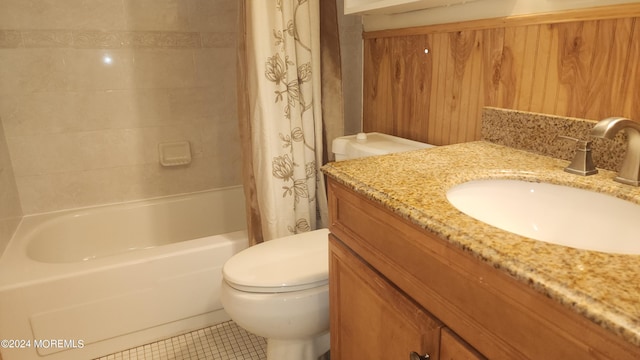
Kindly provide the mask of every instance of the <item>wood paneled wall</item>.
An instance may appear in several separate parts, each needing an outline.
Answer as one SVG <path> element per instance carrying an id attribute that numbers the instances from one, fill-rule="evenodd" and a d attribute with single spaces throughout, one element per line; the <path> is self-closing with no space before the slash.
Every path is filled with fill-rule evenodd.
<path id="1" fill-rule="evenodd" d="M 597 120 L 611 116 L 624 116 L 640 122 L 640 3 L 560 13 L 524 16 L 406 29 L 364 33 L 364 79 L 363 102 L 364 131 L 378 131 L 438 145 L 444 145 L 480 139 L 480 119 L 482 106 L 489 106 Z"/>

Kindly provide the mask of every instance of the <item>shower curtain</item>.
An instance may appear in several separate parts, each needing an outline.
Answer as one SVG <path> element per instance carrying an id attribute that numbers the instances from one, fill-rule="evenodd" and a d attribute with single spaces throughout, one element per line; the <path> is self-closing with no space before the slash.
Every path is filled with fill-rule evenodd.
<path id="1" fill-rule="evenodd" d="M 327 143 L 343 133 L 343 113 L 338 26 L 335 0 L 239 0 L 240 26 L 238 45 L 238 107 L 243 155 L 243 181 L 247 203 L 248 227 L 251 244 L 327 226 L 328 216 L 326 190 L 323 176 L 319 169 L 328 159 Z"/>

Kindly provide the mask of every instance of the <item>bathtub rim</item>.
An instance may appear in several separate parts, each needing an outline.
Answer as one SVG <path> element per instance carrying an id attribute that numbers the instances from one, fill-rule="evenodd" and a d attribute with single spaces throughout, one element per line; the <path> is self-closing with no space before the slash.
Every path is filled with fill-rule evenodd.
<path id="1" fill-rule="evenodd" d="M 246 229 L 227 233 L 208 236 L 145 249 L 141 249 L 82 262 L 60 263 L 41 262 L 28 257 L 27 252 L 29 235 L 39 224 L 57 219 L 63 216 L 74 216 L 72 214 L 108 208 L 141 206 L 145 204 L 159 202 L 202 194 L 240 188 L 242 185 L 221 188 L 135 200 L 118 203 L 106 204 L 27 215 L 21 221 L 0 258 L 0 291 L 11 289 L 43 282 L 66 278 L 82 273 L 101 271 L 120 266 L 151 261 L 175 254 L 184 254 L 211 247 L 220 246 L 220 243 L 229 240 L 222 237 L 225 235 L 235 236 L 244 233 L 246 238 Z M 146 255 L 142 258 L 138 255 L 144 251 Z M 214 242 L 210 242 L 215 237 L 221 237 Z"/>

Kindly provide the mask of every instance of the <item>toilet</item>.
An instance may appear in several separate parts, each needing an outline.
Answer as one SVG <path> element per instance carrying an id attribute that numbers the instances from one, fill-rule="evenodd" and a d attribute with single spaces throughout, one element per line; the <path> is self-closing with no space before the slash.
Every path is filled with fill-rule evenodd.
<path id="1" fill-rule="evenodd" d="M 221 293 L 221 301 L 225 310 L 238 325 L 250 332 L 267 339 L 267 360 L 316 360 L 329 350 L 328 229 L 321 229 L 276 239 L 259 244 L 239 252 L 228 260 L 223 267 L 223 279 Z M 336 138 L 332 144 L 337 161 L 382 154 L 428 148 L 434 146 L 379 133 L 360 134 Z"/>

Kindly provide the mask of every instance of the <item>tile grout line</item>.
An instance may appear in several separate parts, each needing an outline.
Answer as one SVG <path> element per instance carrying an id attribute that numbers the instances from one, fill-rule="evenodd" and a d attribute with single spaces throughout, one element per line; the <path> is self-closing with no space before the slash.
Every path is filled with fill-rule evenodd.
<path id="1" fill-rule="evenodd" d="M 247 332 L 232 321 L 222 323 L 206 328 L 197 330 L 133 348 L 100 357 L 93 360 L 266 360 L 266 339 Z"/>

